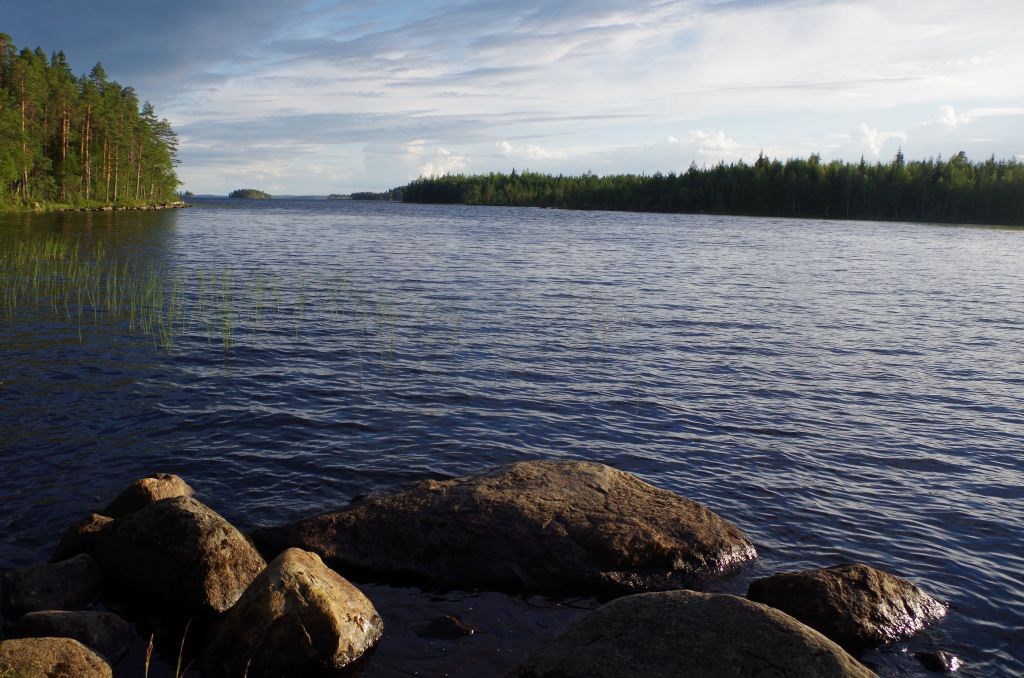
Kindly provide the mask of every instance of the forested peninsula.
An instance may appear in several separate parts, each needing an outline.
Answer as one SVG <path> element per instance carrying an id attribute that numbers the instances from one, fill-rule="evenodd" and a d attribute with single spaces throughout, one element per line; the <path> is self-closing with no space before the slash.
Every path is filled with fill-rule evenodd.
<path id="1" fill-rule="evenodd" d="M 86 76 L 76 77 L 63 51 L 52 52 L 48 58 L 41 48 L 17 50 L 10 37 L 0 32 L 0 210 L 23 209 L 53 209 L 83 207 L 133 207 L 166 204 L 177 200 L 178 179 L 175 172 L 177 137 L 167 120 L 159 118 L 148 100 L 140 107 L 135 89 L 109 80 L 98 62 Z"/>
<path id="2" fill-rule="evenodd" d="M 384 194 L 408 202 L 554 207 L 571 209 L 641 211 L 783 217 L 860 219 L 1024 225 L 1024 164 L 1016 160 L 971 162 L 962 151 L 946 160 L 906 161 L 901 151 L 890 163 L 823 162 L 818 155 L 781 162 L 761 155 L 753 164 L 742 162 L 690 168 L 681 174 L 555 176 L 532 172 L 493 173 L 484 175 L 450 175 L 420 179 Z"/>

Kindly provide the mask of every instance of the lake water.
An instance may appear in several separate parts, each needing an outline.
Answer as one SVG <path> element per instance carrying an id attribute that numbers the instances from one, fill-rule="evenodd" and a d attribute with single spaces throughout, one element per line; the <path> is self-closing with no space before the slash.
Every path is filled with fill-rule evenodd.
<path id="1" fill-rule="evenodd" d="M 751 577 L 860 559 L 907 577 L 953 606 L 947 619 L 916 637 L 863 657 L 885 675 L 926 675 L 910 653 L 943 648 L 965 659 L 964 676 L 1021 675 L 1024 661 L 1024 232 L 991 228 L 344 202 L 198 202 L 193 210 L 0 217 L 0 242 L 63 236 L 137 267 L 157 270 L 174 289 L 181 307 L 166 342 L 98 314 L 24 305 L 0 310 L 0 568 L 45 560 L 65 527 L 104 503 L 131 480 L 156 470 L 180 473 L 201 498 L 244 530 L 340 507 L 356 495 L 427 477 L 450 477 L 518 459 L 569 458 L 602 461 L 706 504 L 747 531 L 758 547 L 761 559 L 718 589 L 742 593 Z M 595 603 L 512 597 L 491 593 L 429 592 L 365 582 L 389 629 L 365 675 L 500 673 Z M 413 631 L 442 612 L 453 612 L 487 632 L 457 641 L 423 641 Z"/>

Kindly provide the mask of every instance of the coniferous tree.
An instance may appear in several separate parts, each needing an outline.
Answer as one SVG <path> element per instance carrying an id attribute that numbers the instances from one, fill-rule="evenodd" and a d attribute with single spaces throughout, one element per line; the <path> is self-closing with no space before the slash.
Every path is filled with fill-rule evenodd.
<path id="1" fill-rule="evenodd" d="M 9 35 L 0 33 L 0 206 L 29 206 L 39 203 L 83 204 L 92 203 L 123 204 L 173 201 L 179 183 L 175 174 L 177 139 L 167 119 L 160 119 L 148 101 L 141 108 L 134 89 L 109 80 L 103 65 L 98 62 L 85 77 L 76 78 L 63 51 L 55 51 L 48 58 L 42 49 L 17 51 Z"/>
<path id="2" fill-rule="evenodd" d="M 806 159 L 772 160 L 761 154 L 753 166 L 742 162 L 702 168 L 692 164 L 685 173 L 599 176 L 589 173 L 578 176 L 551 176 L 526 171 L 469 176 L 460 174 L 419 179 L 381 196 L 401 195 L 408 202 L 535 206 L 588 209 L 731 214 L 735 215 L 1024 224 L 1024 164 L 1017 160 L 998 161 L 993 157 L 981 163 L 972 163 L 962 151 L 948 160 L 907 161 L 901 149 L 890 163 L 869 165 L 863 158 L 856 164 L 834 161 L 824 163 L 817 153 Z"/>

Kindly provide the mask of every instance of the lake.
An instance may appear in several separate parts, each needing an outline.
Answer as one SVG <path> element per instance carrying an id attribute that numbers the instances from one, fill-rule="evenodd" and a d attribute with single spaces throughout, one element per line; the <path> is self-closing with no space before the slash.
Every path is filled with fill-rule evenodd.
<path id="1" fill-rule="evenodd" d="M 963 676 L 1021 675 L 1024 662 L 1024 231 L 994 228 L 328 201 L 198 201 L 192 210 L 0 216 L 0 248 L 57 240 L 149 276 L 167 289 L 149 329 L 66 296 L 60 304 L 25 293 L 0 308 L 0 503 L 0 568 L 46 560 L 66 526 L 103 505 L 131 480 L 157 470 L 182 474 L 203 501 L 245 530 L 341 507 L 357 495 L 428 477 L 445 478 L 516 460 L 566 457 L 604 462 L 706 504 L 750 534 L 762 557 L 717 590 L 743 593 L 751 577 L 859 559 L 906 577 L 953 606 L 947 619 L 914 638 L 862 657 L 885 675 L 926 675 L 911 653 L 942 648 L 964 658 Z M 499 673 L 596 604 L 592 601 L 433 591 L 360 582 L 385 619 L 386 635 L 364 675 Z M 444 611 L 457 614 L 487 632 L 454 642 L 420 640 L 413 630 Z"/>

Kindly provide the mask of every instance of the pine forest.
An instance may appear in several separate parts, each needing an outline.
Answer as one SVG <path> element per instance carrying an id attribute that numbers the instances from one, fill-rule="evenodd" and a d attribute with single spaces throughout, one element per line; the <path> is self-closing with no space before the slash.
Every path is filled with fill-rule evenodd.
<path id="1" fill-rule="evenodd" d="M 0 208 L 22 208 L 157 204 L 175 200 L 179 182 L 175 174 L 177 138 L 167 119 L 159 118 L 149 101 L 140 105 L 135 89 L 109 80 L 101 64 L 97 63 L 86 76 L 76 77 L 62 50 L 47 56 L 41 48 L 17 50 L 9 36 L 0 32 Z"/>

